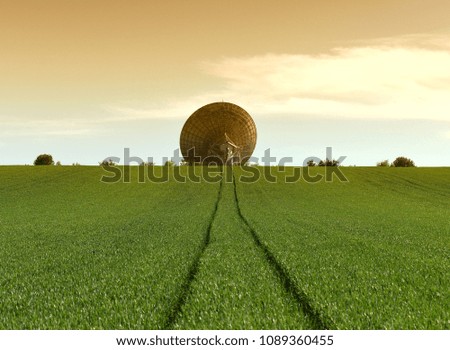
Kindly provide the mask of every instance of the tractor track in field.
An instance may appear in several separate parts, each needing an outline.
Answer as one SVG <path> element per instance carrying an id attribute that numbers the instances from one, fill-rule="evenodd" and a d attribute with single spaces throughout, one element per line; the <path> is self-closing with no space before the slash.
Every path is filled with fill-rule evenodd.
<path id="1" fill-rule="evenodd" d="M 312 307 L 309 299 L 303 291 L 296 287 L 285 268 L 278 262 L 274 255 L 260 239 L 257 233 L 242 213 L 237 192 L 236 180 L 233 173 L 232 177 L 234 196 L 237 213 L 242 224 L 250 233 L 258 249 L 262 251 L 268 265 L 272 269 L 285 290 L 295 301 L 299 309 L 309 318 L 314 329 L 333 329 L 331 322 L 326 322 L 322 319 L 317 311 Z M 200 262 L 203 255 L 209 244 L 210 240 L 212 227 L 215 220 L 222 194 L 225 179 L 222 171 L 222 176 L 217 197 L 202 244 L 189 270 L 188 274 L 181 287 L 181 291 L 165 323 L 164 329 L 172 329 L 178 318 L 190 292 L 191 286 L 199 270 Z"/>
<path id="2" fill-rule="evenodd" d="M 243 225 L 249 230 L 256 245 L 263 253 L 268 264 L 275 273 L 283 287 L 292 297 L 296 302 L 298 306 L 311 321 L 315 329 L 335 329 L 331 322 L 326 322 L 314 308 L 312 307 L 311 302 L 306 294 L 300 289 L 294 283 L 286 270 L 276 258 L 266 245 L 262 242 L 257 233 L 242 213 L 239 202 L 239 198 L 237 192 L 236 180 L 233 173 L 233 183 L 236 208 Z"/>
<path id="3" fill-rule="evenodd" d="M 218 194 L 216 200 L 212 214 L 209 221 L 205 236 L 199 251 L 195 257 L 194 261 L 189 270 L 187 277 L 184 281 L 181 287 L 181 291 L 178 298 L 171 311 L 167 319 L 165 324 L 164 329 L 173 329 L 173 326 L 176 322 L 177 318 L 180 313 L 182 308 L 185 303 L 190 291 L 192 282 L 193 282 L 198 272 L 201 258 L 208 246 L 210 241 L 212 225 L 213 225 L 222 195 L 223 185 L 223 177 L 220 182 Z"/>

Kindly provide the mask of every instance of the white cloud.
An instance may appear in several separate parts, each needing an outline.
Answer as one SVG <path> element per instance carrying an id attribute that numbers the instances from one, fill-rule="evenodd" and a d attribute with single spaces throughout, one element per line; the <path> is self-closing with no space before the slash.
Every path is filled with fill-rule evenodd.
<path id="1" fill-rule="evenodd" d="M 225 88 L 189 98 L 183 101 L 169 102 L 165 105 L 154 108 L 139 109 L 110 106 L 109 111 L 116 115 L 115 119 L 140 119 L 173 117 L 184 118 L 202 105 L 210 102 L 224 100 L 240 104 L 252 114 L 264 115 L 274 117 L 281 115 L 334 117 L 339 118 L 415 119 L 450 121 L 450 54 L 449 37 L 421 35 L 376 40 L 369 45 L 334 49 L 329 54 L 317 55 L 304 55 L 272 54 L 250 57 L 232 57 L 213 62 L 202 62 L 201 68 L 211 75 L 224 81 Z"/>
<path id="2" fill-rule="evenodd" d="M 167 101 L 162 105 L 150 107 L 135 107 L 116 105 L 104 105 L 103 108 L 110 116 L 103 120 L 106 122 L 116 122 L 136 120 L 158 119 L 175 118 L 187 118 L 186 114 L 191 113 L 203 105 L 217 100 L 217 94 L 204 94 L 199 96 L 193 96 L 185 100 L 177 100 Z"/>
<path id="3" fill-rule="evenodd" d="M 247 58 L 230 58 L 214 63 L 206 63 L 205 67 L 210 73 L 227 80 L 226 94 L 237 99 L 245 98 L 250 106 L 254 100 L 262 108 L 256 112 L 267 114 L 285 113 L 303 115 L 315 115 L 343 117 L 450 120 L 450 52 L 413 48 L 389 47 L 362 47 L 358 48 L 335 49 L 332 54 L 319 56 L 295 55 L 270 55 Z"/>
<path id="4" fill-rule="evenodd" d="M 88 135 L 98 131 L 93 128 L 93 124 L 99 124 L 95 121 L 91 121 L 75 119 L 69 120 L 32 120 L 34 119 L 26 120 L 16 119 L 8 117 L 0 116 L 0 120 L 3 126 L 0 130 L 0 136 L 4 137 L 33 136 L 79 136 Z"/>

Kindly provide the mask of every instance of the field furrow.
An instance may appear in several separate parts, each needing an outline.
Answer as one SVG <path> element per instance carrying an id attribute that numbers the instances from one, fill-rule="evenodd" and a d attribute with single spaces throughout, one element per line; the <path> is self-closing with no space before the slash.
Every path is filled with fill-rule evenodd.
<path id="1" fill-rule="evenodd" d="M 311 317 L 299 303 L 290 289 L 286 285 L 286 281 L 272 264 L 261 247 L 256 244 L 251 232 L 240 216 L 233 183 L 224 182 L 221 197 L 211 232 L 210 242 L 200 260 L 199 267 L 181 311 L 174 324 L 176 329 L 308 329 L 317 327 L 317 320 Z"/>
<path id="2" fill-rule="evenodd" d="M 108 184 L 99 181 L 105 170 L 99 167 L 7 167 L 0 168 L 0 329 L 301 329 L 320 328 L 343 329 L 448 329 L 450 320 L 449 301 L 450 271 L 450 168 L 427 169 L 361 168 L 341 168 L 349 182 L 332 181 L 285 183 L 285 177 L 295 172 L 294 168 L 259 168 L 266 172 L 271 171 L 278 181 L 272 184 L 262 178 L 252 184 L 239 181 L 242 170 L 236 167 L 222 172 L 222 182 L 214 182 L 212 174 L 220 175 L 220 168 L 193 167 L 127 167 L 131 180 Z M 167 181 L 137 181 L 142 170 L 154 172 L 154 179 L 168 174 Z M 309 168 L 312 176 L 325 173 L 325 167 Z M 197 174 L 197 181 L 183 181 L 183 174 Z"/>
<path id="3" fill-rule="evenodd" d="M 186 301 L 187 296 L 190 293 L 191 285 L 195 278 L 199 270 L 200 260 L 208 246 L 210 241 L 212 227 L 215 219 L 218 208 L 218 206 L 222 196 L 223 181 L 221 181 L 220 184 L 216 202 L 215 203 L 213 212 L 212 212 L 204 238 L 203 243 L 190 268 L 187 276 L 181 287 L 181 292 L 180 292 L 176 303 L 175 303 L 164 328 L 169 329 L 173 328 Z"/>
<path id="4" fill-rule="evenodd" d="M 425 182 L 429 169 L 412 169 L 401 174 L 410 181 L 396 180 L 392 169 L 369 171 L 363 168 L 355 169 L 345 167 L 344 172 L 349 180 L 348 184 L 339 182 L 310 184 L 303 182 L 292 184 L 283 183 L 284 174 L 277 172 L 279 182 L 275 184 L 260 182 L 253 184 L 237 183 L 242 213 L 256 232 L 262 243 L 270 250 L 298 287 L 302 289 L 321 318 L 329 320 L 339 329 L 447 329 L 450 317 L 448 305 L 448 295 L 450 261 L 449 256 L 450 236 L 449 209 L 440 199 L 448 193 L 450 174 L 450 169 L 436 169 L 432 172 L 434 179 L 429 186 L 442 185 L 442 196 L 429 196 L 426 202 L 422 201 L 424 190 L 410 184 L 419 180 Z M 401 188 L 402 193 L 394 191 L 396 187 Z"/>
<path id="5" fill-rule="evenodd" d="M 28 177 L 38 177 L 37 172 L 46 179 L 47 186 L 4 186 L 0 201 L 0 329 L 131 329 L 159 329 L 164 327 L 183 290 L 183 285 L 190 273 L 190 268 L 204 245 L 204 238 L 216 199 L 218 184 L 182 184 L 172 181 L 162 184 L 117 183 L 109 185 L 99 182 L 102 172 L 100 167 L 62 168 L 7 167 L 0 168 L 2 179 L 11 178 L 18 184 L 28 182 Z"/>
<path id="6" fill-rule="evenodd" d="M 304 313 L 309 319 L 313 329 L 330 329 L 334 328 L 332 324 L 329 320 L 324 320 L 322 316 L 311 306 L 311 302 L 306 294 L 292 280 L 285 268 L 279 263 L 274 255 L 264 243 L 262 243 L 260 238 L 257 233 L 249 223 L 241 211 L 239 203 L 239 198 L 237 192 L 236 181 L 234 176 L 233 178 L 234 192 L 234 197 L 238 214 L 243 223 L 251 234 L 255 243 L 265 256 L 267 262 L 278 277 L 284 288 L 295 300 Z"/>

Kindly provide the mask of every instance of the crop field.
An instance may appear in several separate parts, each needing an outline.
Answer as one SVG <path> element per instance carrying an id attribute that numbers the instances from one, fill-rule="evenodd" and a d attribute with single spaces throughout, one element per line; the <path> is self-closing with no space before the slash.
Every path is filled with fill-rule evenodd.
<path id="1" fill-rule="evenodd" d="M 0 329 L 450 329 L 450 168 L 404 168 L 346 167 L 341 169 L 349 181 L 285 183 L 286 174 L 292 173 L 296 168 L 271 169 L 277 181 L 273 184 L 262 178 L 252 184 L 240 180 L 244 170 L 235 167 L 216 169 L 220 181 L 179 182 L 170 171 L 170 180 L 163 183 L 138 181 L 138 167 L 130 167 L 131 182 L 106 183 L 99 181 L 106 171 L 102 167 L 26 166 L 0 166 Z M 315 173 L 324 173 L 325 167 L 311 169 Z M 181 173 L 191 171 L 193 167 L 181 167 Z M 200 174 L 206 170 L 202 166 L 193 170 Z M 156 172 L 163 173 L 164 167 L 153 167 Z"/>

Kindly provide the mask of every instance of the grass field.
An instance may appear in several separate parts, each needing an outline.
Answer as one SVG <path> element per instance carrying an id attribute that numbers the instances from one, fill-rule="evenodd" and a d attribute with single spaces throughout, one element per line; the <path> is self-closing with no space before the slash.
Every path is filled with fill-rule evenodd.
<path id="1" fill-rule="evenodd" d="M 178 182 L 172 179 L 165 183 L 137 183 L 137 167 L 132 168 L 132 182 L 108 184 L 99 181 L 105 170 L 99 167 L 9 167 L 0 167 L 0 329 L 397 329 L 450 329 L 450 168 L 341 168 L 349 182 L 284 183 L 285 172 L 292 172 L 294 168 L 272 169 L 279 182 L 269 183 L 262 179 L 255 183 L 239 182 L 242 169 L 225 169 L 228 181 L 209 183 Z"/>

